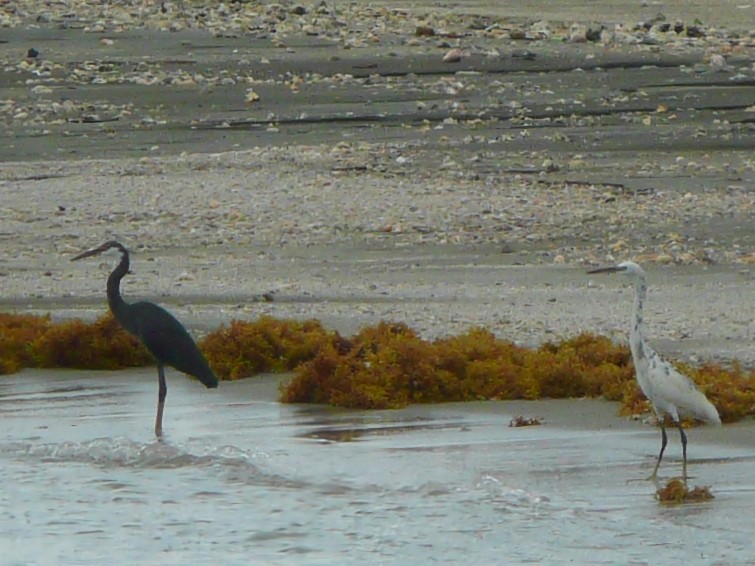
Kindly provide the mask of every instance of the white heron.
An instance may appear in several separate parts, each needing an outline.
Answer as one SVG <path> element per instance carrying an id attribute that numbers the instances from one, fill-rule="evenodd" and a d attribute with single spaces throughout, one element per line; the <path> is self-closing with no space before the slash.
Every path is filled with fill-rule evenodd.
<path id="1" fill-rule="evenodd" d="M 644 395 L 649 399 L 660 422 L 662 437 L 662 446 L 653 473 L 648 479 L 655 480 L 667 443 L 667 436 L 665 428 L 665 416 L 669 415 L 679 428 L 683 452 L 683 481 L 687 481 L 687 438 L 681 423 L 681 418 L 689 417 L 720 426 L 721 421 L 716 408 L 687 376 L 682 374 L 647 345 L 644 335 L 643 303 L 645 299 L 647 289 L 645 272 L 637 263 L 626 261 L 617 265 L 588 271 L 589 274 L 606 273 L 618 273 L 631 278 L 635 292 L 629 342 L 637 380 Z"/>

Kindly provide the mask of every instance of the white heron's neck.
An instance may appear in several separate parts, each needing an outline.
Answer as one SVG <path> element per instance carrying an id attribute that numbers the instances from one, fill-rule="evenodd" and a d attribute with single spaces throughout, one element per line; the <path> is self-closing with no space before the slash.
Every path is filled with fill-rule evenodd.
<path id="1" fill-rule="evenodd" d="M 630 333 L 630 347 L 634 361 L 635 366 L 641 365 L 649 357 L 649 352 L 644 340 L 645 332 L 643 306 L 646 295 L 647 289 L 646 281 L 644 276 L 638 276 L 634 281 L 635 294 L 632 313 L 632 323 Z"/>

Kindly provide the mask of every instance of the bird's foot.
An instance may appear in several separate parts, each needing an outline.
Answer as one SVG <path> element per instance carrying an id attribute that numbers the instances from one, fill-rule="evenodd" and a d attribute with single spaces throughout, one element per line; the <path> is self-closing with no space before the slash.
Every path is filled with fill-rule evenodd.
<path id="1" fill-rule="evenodd" d="M 658 483 L 658 477 L 656 473 L 654 473 L 652 474 L 643 479 L 646 481 L 651 481 L 657 483 Z"/>

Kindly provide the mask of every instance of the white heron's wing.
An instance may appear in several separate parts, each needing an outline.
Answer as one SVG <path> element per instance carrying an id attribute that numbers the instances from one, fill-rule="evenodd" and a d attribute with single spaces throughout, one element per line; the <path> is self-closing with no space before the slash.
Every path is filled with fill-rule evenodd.
<path id="1" fill-rule="evenodd" d="M 652 352 L 648 366 L 648 379 L 651 390 L 649 396 L 651 401 L 658 411 L 669 414 L 673 417 L 691 417 L 714 424 L 720 424 L 720 418 L 716 409 L 691 380 L 680 372 L 668 362 L 662 359 L 656 352 Z"/>

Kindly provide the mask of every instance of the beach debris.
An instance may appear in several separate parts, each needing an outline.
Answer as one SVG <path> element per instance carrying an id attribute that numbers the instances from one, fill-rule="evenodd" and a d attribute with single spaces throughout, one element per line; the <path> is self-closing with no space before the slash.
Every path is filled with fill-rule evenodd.
<path id="1" fill-rule="evenodd" d="M 543 424 L 543 419 L 536 417 L 526 417 L 519 415 L 510 420 L 508 426 L 511 427 L 517 427 L 539 426 Z"/>
<path id="2" fill-rule="evenodd" d="M 697 486 L 690 490 L 685 482 L 680 478 L 673 478 L 664 486 L 657 489 L 656 494 L 656 499 L 663 504 L 675 504 L 698 503 L 714 499 L 714 495 L 711 492 L 708 486 Z"/>

